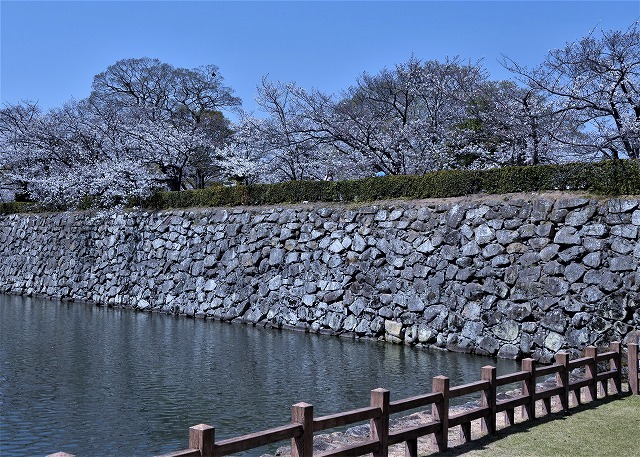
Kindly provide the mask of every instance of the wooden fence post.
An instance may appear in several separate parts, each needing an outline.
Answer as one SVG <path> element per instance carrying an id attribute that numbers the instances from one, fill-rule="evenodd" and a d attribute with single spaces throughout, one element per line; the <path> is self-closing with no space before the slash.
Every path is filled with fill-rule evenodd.
<path id="1" fill-rule="evenodd" d="M 521 361 L 522 371 L 526 371 L 529 373 L 529 377 L 522 382 L 522 394 L 528 397 L 528 401 L 523 408 L 523 413 L 525 413 L 528 420 L 532 420 L 535 419 L 535 401 L 536 379 L 535 371 L 536 365 L 536 361 L 531 358 L 526 358 Z"/>
<path id="2" fill-rule="evenodd" d="M 434 440 L 440 452 L 445 451 L 448 447 L 448 420 L 449 416 L 450 386 L 450 379 L 445 376 L 437 376 L 433 378 L 432 387 L 432 392 L 438 392 L 442 394 L 442 401 L 432 404 L 432 416 L 435 421 L 439 421 L 441 426 L 439 431 L 434 434 Z"/>
<path id="3" fill-rule="evenodd" d="M 556 375 L 556 379 L 557 385 L 563 387 L 563 391 L 560 395 L 560 401 L 564 414 L 568 413 L 569 407 L 569 354 L 566 352 L 558 352 L 555 357 L 556 362 L 562 365 L 563 369 Z"/>
<path id="4" fill-rule="evenodd" d="M 292 422 L 301 424 L 303 428 L 303 434 L 297 437 L 291 439 L 291 457 L 311 457 L 313 453 L 313 405 L 303 402 L 292 405 Z"/>
<path id="5" fill-rule="evenodd" d="M 373 457 L 388 457 L 389 414 L 390 391 L 382 388 L 371 390 L 371 399 L 370 403 L 372 407 L 378 407 L 381 411 L 380 417 L 371 420 L 371 439 L 379 441 L 379 451 L 373 453 Z"/>
<path id="6" fill-rule="evenodd" d="M 621 388 L 622 380 L 622 348 L 620 342 L 611 342 L 609 350 L 615 352 L 616 354 L 610 361 L 610 370 L 616 372 L 615 377 L 609 381 L 610 388 L 609 393 L 612 389 L 619 396 L 622 392 Z"/>
<path id="7" fill-rule="evenodd" d="M 598 365 L 596 360 L 597 354 L 597 347 L 593 346 L 587 346 L 585 349 L 585 356 L 591 358 L 589 362 L 585 367 L 585 372 L 586 378 L 592 380 L 587 387 L 587 401 L 594 401 L 598 399 L 597 390 L 597 379 Z"/>
<path id="8" fill-rule="evenodd" d="M 640 388 L 638 380 L 638 373 L 639 363 L 638 359 L 639 349 L 639 345 L 635 343 L 628 343 L 628 358 L 629 380 L 630 392 L 634 395 L 640 395 Z"/>
<path id="9" fill-rule="evenodd" d="M 496 368 L 492 366 L 483 366 L 481 374 L 481 379 L 489 382 L 489 389 L 482 391 L 481 406 L 489 408 L 489 416 L 482 418 L 481 425 L 482 431 L 491 434 L 495 433 L 496 429 Z"/>
<path id="10" fill-rule="evenodd" d="M 189 449 L 199 449 L 201 457 L 213 457 L 214 453 L 213 453 L 215 437 L 215 428 L 205 424 L 199 424 L 189 428 Z"/>

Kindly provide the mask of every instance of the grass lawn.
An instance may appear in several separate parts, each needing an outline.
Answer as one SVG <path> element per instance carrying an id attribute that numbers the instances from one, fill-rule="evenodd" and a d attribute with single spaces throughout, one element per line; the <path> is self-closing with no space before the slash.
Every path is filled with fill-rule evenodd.
<path id="1" fill-rule="evenodd" d="M 533 422 L 528 421 L 500 431 L 495 436 L 487 436 L 466 445 L 451 449 L 447 452 L 439 455 L 452 456 L 481 457 L 496 456 L 502 457 L 559 456 L 581 457 L 608 456 L 640 457 L 640 396 L 627 396 L 622 398 L 602 401 L 595 407 L 588 405 L 572 408 L 570 415 L 553 414 L 549 419 L 544 417 Z"/>

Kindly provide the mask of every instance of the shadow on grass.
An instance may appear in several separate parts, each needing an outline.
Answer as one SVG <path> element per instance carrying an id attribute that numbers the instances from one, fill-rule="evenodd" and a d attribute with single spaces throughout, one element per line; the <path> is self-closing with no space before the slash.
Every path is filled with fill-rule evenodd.
<path id="1" fill-rule="evenodd" d="M 581 404 L 570 408 L 568 412 L 557 412 L 542 416 L 532 420 L 528 420 L 506 427 L 499 429 L 494 435 L 485 435 L 472 441 L 449 448 L 447 451 L 433 453 L 432 455 L 451 457 L 463 455 L 470 452 L 479 451 L 490 451 L 488 446 L 504 438 L 517 434 L 526 433 L 537 426 L 551 422 L 560 422 L 577 413 L 585 411 L 593 410 L 601 406 L 630 396 L 630 392 L 623 392 L 618 395 L 613 395 L 591 402 Z"/>

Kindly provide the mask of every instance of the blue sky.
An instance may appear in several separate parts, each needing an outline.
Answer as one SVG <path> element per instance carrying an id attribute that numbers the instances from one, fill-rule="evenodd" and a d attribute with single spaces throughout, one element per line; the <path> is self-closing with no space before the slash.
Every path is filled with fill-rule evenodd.
<path id="1" fill-rule="evenodd" d="M 473 62 L 481 58 L 494 79 L 510 78 L 498 62 L 503 54 L 529 67 L 541 62 L 548 51 L 580 38 L 593 29 L 624 29 L 640 18 L 640 1 L 574 1 L 529 2 L 523 1 L 321 2 L 111 1 L 39 2 L 2 0 L 0 4 L 1 24 L 1 74 L 0 87 L 2 103 L 16 103 L 22 100 L 36 101 L 45 109 L 61 105 L 72 97 L 78 100 L 89 95 L 93 76 L 120 59 L 148 56 L 177 66 L 190 68 L 208 64 L 218 65 L 225 81 L 243 101 L 244 109 L 255 110 L 255 89 L 264 74 L 274 80 L 295 81 L 302 86 L 337 93 L 351 85 L 363 71 L 373 73 L 414 56 L 426 60 L 458 55 Z"/>

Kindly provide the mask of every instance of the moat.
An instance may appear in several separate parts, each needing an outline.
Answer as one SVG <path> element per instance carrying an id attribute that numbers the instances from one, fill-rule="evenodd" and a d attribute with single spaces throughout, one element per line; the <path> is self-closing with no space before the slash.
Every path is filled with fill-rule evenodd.
<path id="1" fill-rule="evenodd" d="M 448 352 L 421 350 L 409 347 L 247 326 L 73 303 L 0 295 L 0 455 L 33 456 L 62 451 L 82 456 L 113 456 L 154 455 L 185 448 L 189 426 L 201 423 L 215 425 L 217 437 L 225 438 L 284 424 L 290 420 L 290 406 L 299 401 L 311 402 L 318 413 L 327 414 L 367 405 L 370 390 L 379 387 L 390 389 L 395 399 L 430 391 L 432 377 L 441 374 L 449 376 L 453 385 L 478 378 L 482 365 L 497 364 L 499 374 L 517 370 L 517 362 Z M 253 455 L 259 455 L 268 449 L 258 449 Z"/>

